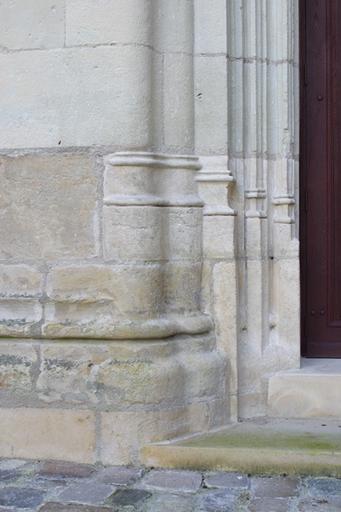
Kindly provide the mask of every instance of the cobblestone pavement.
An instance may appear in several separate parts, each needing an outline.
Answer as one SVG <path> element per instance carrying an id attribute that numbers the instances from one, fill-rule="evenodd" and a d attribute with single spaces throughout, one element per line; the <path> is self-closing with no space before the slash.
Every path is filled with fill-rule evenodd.
<path id="1" fill-rule="evenodd" d="M 99 467 L 69 463 L 53 462 L 31 462 L 15 460 L 0 460 L 0 512 L 20 511 L 61 512 L 225 512 L 233 511 L 248 512 L 312 512 L 316 511 L 327 512 L 341 511 L 341 480 L 321 477 L 263 477 L 221 472 L 217 473 L 209 472 L 147 470 L 142 468 L 112 467 Z"/>

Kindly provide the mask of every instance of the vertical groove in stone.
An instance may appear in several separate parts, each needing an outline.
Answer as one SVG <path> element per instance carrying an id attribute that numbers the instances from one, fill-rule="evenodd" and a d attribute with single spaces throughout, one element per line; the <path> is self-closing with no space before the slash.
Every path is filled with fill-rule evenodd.
<path id="1" fill-rule="evenodd" d="M 284 304 L 286 299 L 283 294 L 283 267 L 274 268 L 275 262 L 269 257 L 283 258 L 297 256 L 297 230 L 295 196 L 295 184 L 297 180 L 298 124 L 298 89 L 297 0 L 285 0 L 278 2 L 271 0 L 228 0 L 228 9 L 229 133 L 229 165 L 236 178 L 238 190 L 238 210 L 245 213 L 244 220 L 238 219 L 238 230 L 244 234 L 244 243 L 239 242 L 238 256 L 247 260 L 240 260 L 239 327 L 239 340 L 246 362 L 252 360 L 253 373 L 244 361 L 239 361 L 240 377 L 241 415 L 265 412 L 265 389 L 262 383 L 264 372 L 278 370 L 292 364 L 294 348 L 286 333 L 285 323 L 291 322 Z"/>

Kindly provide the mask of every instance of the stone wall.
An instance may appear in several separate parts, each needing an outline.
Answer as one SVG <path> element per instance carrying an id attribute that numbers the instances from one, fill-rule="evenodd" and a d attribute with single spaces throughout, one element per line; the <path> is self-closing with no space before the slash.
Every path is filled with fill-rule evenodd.
<path id="1" fill-rule="evenodd" d="M 143 444 L 220 427 L 229 420 L 265 414 L 268 376 L 278 371 L 299 366 L 299 283 L 297 213 L 298 167 L 298 97 L 297 0 L 211 0 L 95 0 L 26 0 L 9 0 L 0 4 L 0 60 L 2 111 L 0 118 L 0 393 L 1 419 L 0 455 L 124 463 L 137 462 L 139 449 Z"/>
<path id="2" fill-rule="evenodd" d="M 99 0 L 51 0 L 20 2 L 11 0 L 0 5 L 0 18 L 4 27 L 0 39 L 1 95 L 4 108 L 0 122 L 1 221 L 0 228 L 0 394 L 1 416 L 0 455 L 121 463 L 138 462 L 138 449 L 147 442 L 208 430 L 225 424 L 228 417 L 227 356 L 217 347 L 211 315 L 202 311 L 201 299 L 203 202 L 199 195 L 195 178 L 201 166 L 194 154 L 196 117 L 194 99 L 194 3 L 189 0 Z"/>

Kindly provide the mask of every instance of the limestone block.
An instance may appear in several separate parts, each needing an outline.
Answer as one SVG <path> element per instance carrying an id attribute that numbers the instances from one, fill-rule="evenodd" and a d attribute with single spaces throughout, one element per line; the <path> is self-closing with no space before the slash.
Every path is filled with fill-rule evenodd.
<path id="1" fill-rule="evenodd" d="M 0 451 L 1 457 L 14 458 L 12 457 L 31 459 L 49 459 L 87 463 L 95 462 L 95 421 L 93 413 L 87 410 L 45 409 L 23 408 L 10 409 L 1 408 L 0 443 Z"/>
<path id="2" fill-rule="evenodd" d="M 33 384 L 32 366 L 37 363 L 37 354 L 35 348 L 30 344 L 0 342 L 0 397 L 3 392 L 11 391 L 17 393 L 26 393 L 32 390 Z"/>
<path id="3" fill-rule="evenodd" d="M 194 139 L 193 120 L 194 113 L 193 102 L 193 59 L 192 55 L 182 54 L 165 54 L 164 59 L 164 140 L 166 147 L 170 150 L 180 150 L 185 153 L 190 152 L 193 148 Z"/>
<path id="4" fill-rule="evenodd" d="M 38 398 L 47 403 L 61 402 L 71 404 L 83 403 L 90 404 L 96 404 L 99 400 L 95 383 L 92 384 L 90 377 L 94 364 L 102 361 L 105 357 L 103 353 L 103 349 L 86 350 L 85 346 L 74 344 L 49 344 L 41 346 L 41 359 L 38 378 L 37 377 L 36 388 Z"/>
<path id="5" fill-rule="evenodd" d="M 150 68 L 151 50 L 145 47 L 115 46 L 99 46 L 34 52 L 1 53 L 0 58 L 0 73 L 4 78 L 0 85 L 0 92 L 3 107 L 0 122 L 0 148 L 39 148 L 43 147 L 104 145 L 145 146 L 149 141 L 150 86 L 151 77 Z"/>
<path id="6" fill-rule="evenodd" d="M 0 264 L 0 297 L 36 297 L 42 295 L 42 274 L 34 268 L 28 265 L 12 265 Z"/>
<path id="7" fill-rule="evenodd" d="M 276 295 L 273 309 L 277 317 L 277 322 L 278 333 L 283 352 L 283 364 L 288 360 L 294 367 L 298 365 L 300 358 L 300 345 L 298 341 L 300 338 L 300 290 L 299 267 L 299 258 L 281 259 L 274 262 L 273 271 L 273 277 Z"/>
<path id="8" fill-rule="evenodd" d="M 174 207 L 165 209 L 167 213 L 166 227 L 168 232 L 164 241 L 164 251 L 170 260 L 189 259 L 196 261 L 201 261 L 202 255 L 202 207 L 185 208 Z"/>
<path id="9" fill-rule="evenodd" d="M 152 0 L 97 0 L 94 4 L 93 0 L 66 0 L 66 46 L 123 43 L 150 44 L 151 18 L 150 5 Z"/>
<path id="10" fill-rule="evenodd" d="M 24 0 L 7 0 L 0 4 L 1 33 L 0 36 L 0 47 L 11 50 L 41 48 L 55 48 L 64 46 L 64 4 L 63 0 Z"/>
<path id="11" fill-rule="evenodd" d="M 227 108 L 227 65 L 225 56 L 220 57 L 198 56 L 195 59 L 195 141 L 196 151 L 205 154 L 214 153 L 227 154 L 227 123 L 228 117 Z"/>
<path id="12" fill-rule="evenodd" d="M 233 258 L 235 249 L 234 244 L 234 216 L 217 216 L 213 215 L 204 217 L 203 244 L 204 258 L 221 259 L 228 259 Z"/>
<path id="13" fill-rule="evenodd" d="M 246 219 L 246 248 L 248 256 L 254 258 L 261 258 L 265 247 L 266 247 L 265 240 L 265 235 L 266 219 L 258 217 L 250 217 Z"/>
<path id="14" fill-rule="evenodd" d="M 244 105 L 244 90 L 243 85 L 244 67 L 243 62 L 240 58 L 239 60 L 233 60 L 228 64 L 229 82 L 229 91 L 230 99 L 228 104 L 229 122 L 229 126 L 234 127 L 228 132 L 229 142 L 229 148 L 231 156 L 240 156 L 244 150 L 244 117 L 243 113 Z"/>
<path id="15" fill-rule="evenodd" d="M 229 262 L 221 262 L 214 265 L 213 272 L 213 281 L 214 311 L 217 340 L 217 347 L 227 355 L 229 362 L 229 393 L 236 393 L 238 387 L 237 376 L 238 372 L 237 361 L 238 356 L 237 349 L 237 331 L 238 327 L 237 323 L 238 307 L 237 286 L 236 263 L 233 261 Z"/>
<path id="16" fill-rule="evenodd" d="M 102 433 L 101 442 L 101 461 L 105 464 L 136 464 L 140 462 L 139 450 L 150 442 L 156 442 L 199 432 L 204 432 L 208 430 L 209 416 L 209 408 L 206 402 L 147 412 L 103 412 L 101 416 Z"/>
<path id="17" fill-rule="evenodd" d="M 65 154 L 31 155 L 13 157 L 3 157 L 0 161 L 0 179 L 1 183 L 0 198 L 0 258 L 8 260 L 22 258 L 40 259 L 45 258 L 54 259 L 59 258 L 90 257 L 96 255 L 96 242 L 95 238 L 96 220 L 97 181 L 91 160 L 87 155 Z"/>
<path id="18" fill-rule="evenodd" d="M 154 261 L 163 259 L 167 254 L 161 244 L 161 238 L 164 209 L 156 207 L 134 207 L 124 206 L 120 207 L 106 206 L 103 211 L 104 225 L 104 255 L 106 260 L 123 261 L 133 260 L 138 261 L 145 260 Z"/>
<path id="19" fill-rule="evenodd" d="M 40 322 L 42 318 L 42 306 L 38 300 L 22 298 L 20 299 L 0 299 L 0 336 L 13 336 L 17 337 L 24 336 L 33 336 L 39 334 L 40 330 Z"/>
<path id="20" fill-rule="evenodd" d="M 96 307 L 98 306 L 97 312 L 101 311 L 101 306 L 111 304 L 111 313 L 113 318 L 119 318 L 123 315 L 137 315 L 158 313 L 162 305 L 161 287 L 162 281 L 162 271 L 161 266 L 153 263 L 148 265 L 112 266 L 92 265 L 57 267 L 48 274 L 47 281 L 47 294 L 49 299 L 56 302 L 63 303 L 71 305 L 77 303 L 90 304 L 94 309 L 91 317 L 96 318 Z M 72 307 L 67 315 L 70 322 L 72 318 Z M 106 309 L 109 313 L 110 308 Z"/>
<path id="21" fill-rule="evenodd" d="M 188 311 L 196 311 L 200 309 L 201 283 L 201 270 L 202 266 L 201 262 L 195 263 L 189 263 L 181 261 L 167 263 L 165 267 L 164 292 L 164 299 L 167 311 L 177 311 L 181 312 Z"/>
<path id="22" fill-rule="evenodd" d="M 123 406 L 125 402 L 125 392 L 130 396 L 140 396 L 146 393 L 146 388 L 143 377 L 138 383 L 137 379 L 143 375 L 142 369 L 148 367 L 148 360 L 152 366 L 152 359 L 158 361 L 160 357 L 167 357 L 172 350 L 165 344 L 156 344 L 117 342 L 89 344 L 83 343 L 70 343 L 56 342 L 52 344 L 45 342 L 41 347 L 41 362 L 36 387 L 39 399 L 47 403 L 82 404 L 97 404 Z M 127 377 L 120 374 L 127 370 Z M 152 384 L 156 393 L 158 388 Z M 141 367 L 137 366 L 140 360 Z M 164 379 L 168 379 L 165 374 Z"/>
<path id="23" fill-rule="evenodd" d="M 204 354 L 200 353 L 194 354 L 186 354 L 183 361 L 186 371 L 186 378 L 185 395 L 190 400 L 201 397 L 223 398 L 226 391 L 226 386 L 228 374 L 227 359 L 223 353 L 218 351 L 212 351 Z"/>
<path id="24" fill-rule="evenodd" d="M 176 359 L 172 358 L 168 360 L 145 360 L 138 358 L 126 359 L 128 358 L 107 358 L 94 370 L 93 374 L 96 379 L 96 385 L 103 390 L 103 400 L 106 405 L 113 405 L 126 408 L 132 407 L 161 406 L 168 406 L 186 401 L 184 397 L 186 394 L 186 376 L 182 367 Z"/>
<path id="25" fill-rule="evenodd" d="M 226 38 L 227 30 L 226 23 L 227 19 L 226 10 L 226 0 L 211 0 L 211 2 L 207 2 L 206 0 L 197 0 L 194 2 L 195 18 L 195 52 L 201 54 L 205 53 L 214 54 L 221 53 L 226 54 L 227 48 L 227 42 Z"/>
<path id="26" fill-rule="evenodd" d="M 61 337 L 63 332 L 67 338 L 73 335 L 84 337 L 102 337 L 107 338 L 114 337 L 121 329 L 126 330 L 133 329 L 132 333 L 142 320 L 148 321 L 157 318 L 162 311 L 163 303 L 162 291 L 163 275 L 162 268 L 158 265 L 139 265 L 107 267 L 96 265 L 61 267 L 56 268 L 48 275 L 47 284 L 48 301 L 45 308 L 45 320 L 43 326 L 43 332 L 47 335 Z"/>
<path id="27" fill-rule="evenodd" d="M 153 5 L 155 20 L 155 45 L 158 50 L 162 52 L 175 52 L 192 53 L 193 49 L 193 2 L 186 0 L 157 0 Z"/>

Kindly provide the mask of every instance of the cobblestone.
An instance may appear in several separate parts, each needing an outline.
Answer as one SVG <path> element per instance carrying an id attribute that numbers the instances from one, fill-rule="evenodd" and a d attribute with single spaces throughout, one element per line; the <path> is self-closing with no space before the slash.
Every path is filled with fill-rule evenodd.
<path id="1" fill-rule="evenodd" d="M 341 479 L 322 477 L 274 477 L 251 476 L 229 472 L 209 472 L 166 470 L 126 467 L 107 467 L 55 462 L 37 462 L 6 460 L 0 460 L 0 512 L 207 512 L 341 512 Z"/>

